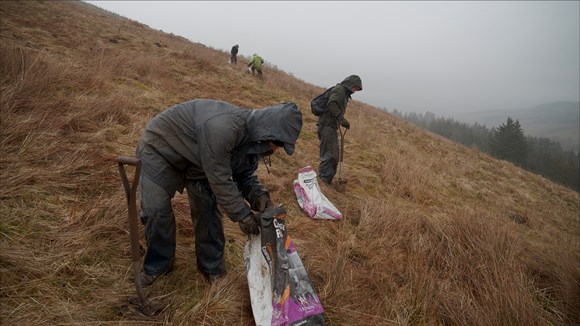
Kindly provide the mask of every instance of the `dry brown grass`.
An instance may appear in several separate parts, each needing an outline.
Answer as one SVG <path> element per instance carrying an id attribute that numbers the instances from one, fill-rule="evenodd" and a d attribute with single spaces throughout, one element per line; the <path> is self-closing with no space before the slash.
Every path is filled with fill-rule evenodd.
<path id="1" fill-rule="evenodd" d="M 220 283 L 209 287 L 195 269 L 192 226 L 186 196 L 177 195 L 174 202 L 178 228 L 177 269 L 147 290 L 148 297 L 168 304 L 168 308 L 158 317 L 146 318 L 127 308 L 127 299 L 135 294 L 130 265 L 126 203 L 114 160 L 117 155 L 132 155 L 145 122 L 169 105 L 193 98 L 214 98 L 252 109 L 291 99 L 304 111 L 304 125 L 294 157 L 274 156 L 270 175 L 262 165 L 258 172 L 276 202 L 285 204 L 288 211 L 288 228 L 321 298 L 329 325 L 577 325 L 580 321 L 580 195 L 542 178 L 422 130 L 363 103 L 352 101 L 347 112 L 353 128 L 347 135 L 344 173 L 349 183 L 345 195 L 329 190 L 326 194 L 346 216 L 339 222 L 309 220 L 298 207 L 291 186 L 299 168 L 308 165 L 317 167 L 318 153 L 315 118 L 308 110 L 309 100 L 323 90 L 270 67 L 263 82 L 243 72 L 244 59 L 236 66 L 227 65 L 228 54 L 170 35 L 78 2 L 31 2 L 1 1 L 0 6 L 0 119 L 0 217 L 0 323 L 4 325 L 166 324 L 171 325 L 253 325 L 242 255 L 244 239 L 236 224 L 225 221 L 228 276 Z M 516 224 L 511 217 L 516 214 L 527 217 L 526 224 Z"/>

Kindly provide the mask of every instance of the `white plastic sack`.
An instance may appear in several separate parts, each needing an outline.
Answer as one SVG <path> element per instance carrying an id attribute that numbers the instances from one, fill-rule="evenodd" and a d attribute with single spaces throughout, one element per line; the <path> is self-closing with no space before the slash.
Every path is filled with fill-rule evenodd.
<path id="1" fill-rule="evenodd" d="M 247 275 L 253 314 L 257 326 L 286 326 L 295 325 L 324 326 L 324 310 L 295 247 L 287 232 L 285 225 L 285 217 L 286 211 L 282 205 L 265 212 L 261 216 L 261 234 L 250 237 L 244 248 L 244 258 L 247 270 Z"/>
<path id="2" fill-rule="evenodd" d="M 298 175 L 298 179 L 294 180 L 294 191 L 299 205 L 310 218 L 319 219 L 327 219 L 338 220 L 342 218 L 342 214 L 340 212 L 323 194 L 318 183 L 316 173 L 311 166 L 307 166 L 300 169 Z"/>
<path id="3" fill-rule="evenodd" d="M 256 326 L 266 326 L 271 324 L 272 314 L 272 295 L 270 271 L 261 251 L 261 239 L 259 235 L 251 235 L 244 247 L 244 258 L 247 271 L 247 275 L 251 304 Z"/>

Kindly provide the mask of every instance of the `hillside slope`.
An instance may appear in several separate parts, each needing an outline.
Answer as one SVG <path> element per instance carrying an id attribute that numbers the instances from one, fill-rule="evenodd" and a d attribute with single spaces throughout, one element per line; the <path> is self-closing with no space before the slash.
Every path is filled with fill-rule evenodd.
<path id="1" fill-rule="evenodd" d="M 141 316 L 127 306 L 127 299 L 135 293 L 132 279 L 126 203 L 115 161 L 117 155 L 132 155 L 144 125 L 167 106 L 195 98 L 215 98 L 254 110 L 288 100 L 296 102 L 304 114 L 304 125 L 294 156 L 274 155 L 270 172 L 260 165 L 259 176 L 276 203 L 283 203 L 288 211 L 287 226 L 322 301 L 328 325 L 546 325 L 572 325 L 580 323 L 580 195 L 507 163 L 446 140 L 354 99 L 349 105 L 347 116 L 353 126 L 347 135 L 344 172 L 349 184 L 344 195 L 328 189 L 325 193 L 346 217 L 340 222 L 310 220 L 298 207 L 291 187 L 300 167 L 319 164 L 315 119 L 308 109 L 309 101 L 324 89 L 293 78 L 284 72 L 267 66 L 263 82 L 245 73 L 243 57 L 237 66 L 227 65 L 228 54 L 148 27 L 80 2 L 0 1 L 0 136 L 0 197 L 0 323 L 4 325 L 106 324 L 253 325 L 242 253 L 245 240 L 237 225 L 224 218 L 228 275 L 224 280 L 210 287 L 195 268 L 192 228 L 186 196 L 178 194 L 174 201 L 178 229 L 176 270 L 147 289 L 148 297 L 168 304 L 167 309 L 153 319 Z M 345 77 L 357 71 L 344 71 Z"/>

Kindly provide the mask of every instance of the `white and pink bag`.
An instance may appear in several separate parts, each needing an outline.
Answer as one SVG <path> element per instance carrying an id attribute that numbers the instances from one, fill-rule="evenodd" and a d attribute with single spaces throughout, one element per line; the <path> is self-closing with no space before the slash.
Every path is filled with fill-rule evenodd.
<path id="1" fill-rule="evenodd" d="M 317 219 L 325 219 L 338 220 L 342 218 L 342 215 L 339 211 L 323 194 L 318 183 L 316 173 L 311 166 L 307 166 L 300 169 L 298 175 L 298 179 L 294 180 L 294 190 L 299 205 L 310 218 Z"/>
<path id="2" fill-rule="evenodd" d="M 267 209 L 264 213 L 260 214 L 261 234 L 250 236 L 244 247 L 244 258 L 247 270 L 247 277 L 254 320 L 257 326 L 324 326 L 325 322 L 324 310 L 320 300 L 297 251 L 292 240 L 288 234 L 285 223 L 286 209 L 281 205 L 274 208 Z"/>

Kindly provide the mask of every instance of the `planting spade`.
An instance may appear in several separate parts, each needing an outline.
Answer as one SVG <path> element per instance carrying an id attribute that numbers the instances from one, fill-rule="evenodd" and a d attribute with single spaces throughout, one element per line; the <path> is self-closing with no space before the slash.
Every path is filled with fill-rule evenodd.
<path id="1" fill-rule="evenodd" d="M 339 127 L 340 136 L 340 143 L 339 164 L 339 174 L 337 182 L 335 186 L 336 191 L 343 193 L 346 189 L 347 181 L 345 178 L 342 178 L 343 165 L 344 155 L 344 138 L 348 129 L 344 129 L 344 133 L 341 127 Z"/>
<path id="2" fill-rule="evenodd" d="M 141 166 L 141 162 L 138 158 L 121 156 L 117 158 L 119 170 L 127 198 L 128 208 L 128 215 L 130 231 L 131 249 L 132 267 L 134 275 L 135 285 L 138 297 L 129 299 L 129 303 L 137 308 L 138 311 L 147 316 L 152 316 L 157 314 L 164 310 L 164 305 L 150 301 L 145 296 L 141 282 L 140 273 L 140 262 L 139 239 L 137 217 L 136 198 Z M 135 166 L 135 173 L 132 185 L 131 186 L 125 172 L 125 165 L 131 165 Z"/>

